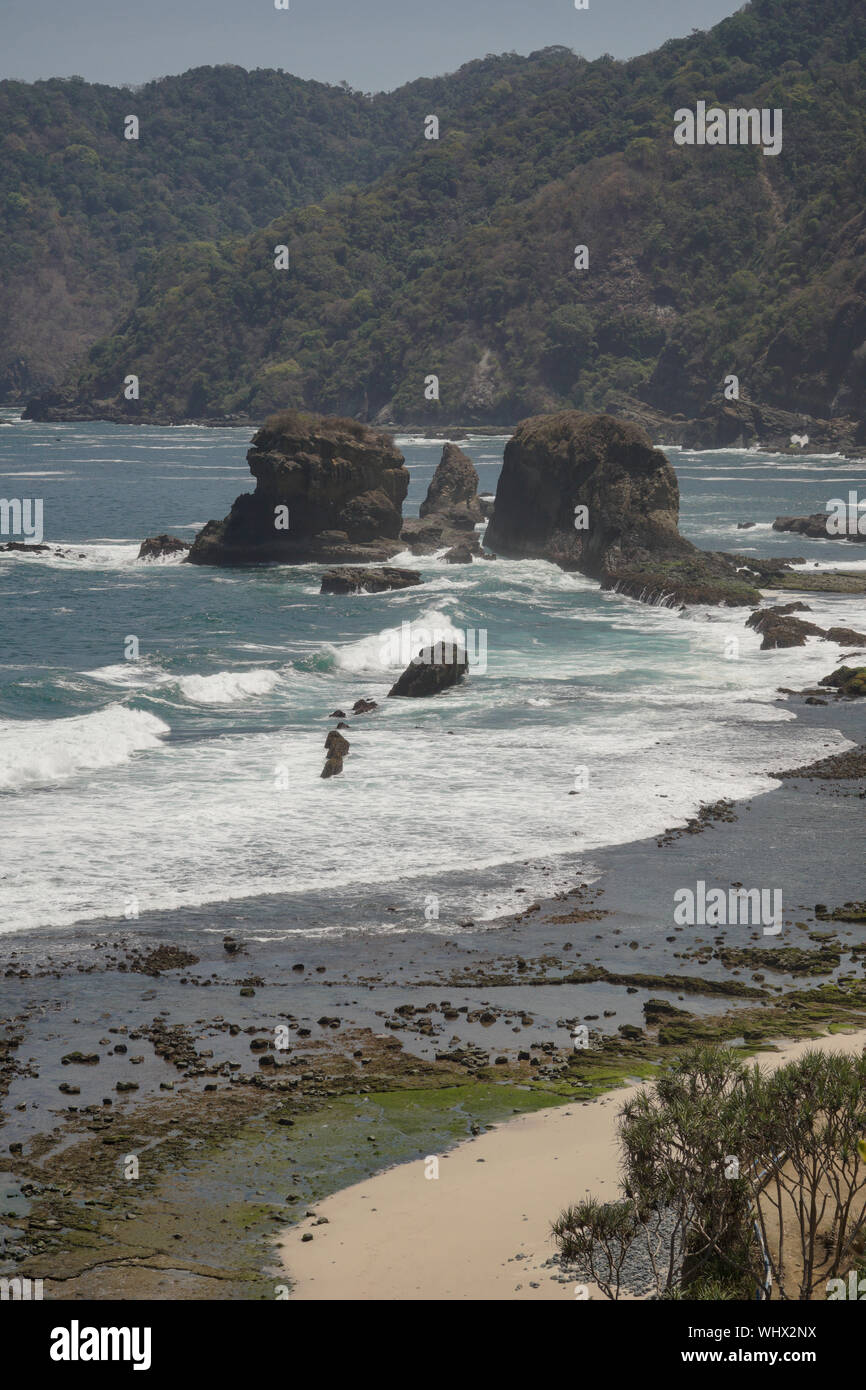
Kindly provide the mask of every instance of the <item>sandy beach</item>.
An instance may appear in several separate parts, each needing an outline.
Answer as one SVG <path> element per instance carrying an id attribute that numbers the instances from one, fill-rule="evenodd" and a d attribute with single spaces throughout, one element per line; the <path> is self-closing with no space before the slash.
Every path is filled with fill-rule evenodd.
<path id="1" fill-rule="evenodd" d="M 611 1199 L 617 1194 L 618 1162 L 615 1120 L 623 1104 L 639 1087 L 628 1087 L 593 1101 L 521 1116 L 440 1156 L 438 1179 L 426 1177 L 426 1160 L 402 1164 L 317 1203 L 314 1214 L 289 1230 L 279 1245 L 286 1273 L 294 1282 L 291 1298 L 305 1300 L 574 1300 L 577 1287 L 549 1263 L 555 1251 L 549 1225 L 561 1209 L 590 1192 Z M 853 1054 L 866 1046 L 866 1029 L 785 1045 L 778 1052 L 758 1054 L 756 1060 L 770 1070 L 814 1047 Z M 590 1298 L 603 1296 L 589 1285 Z"/>

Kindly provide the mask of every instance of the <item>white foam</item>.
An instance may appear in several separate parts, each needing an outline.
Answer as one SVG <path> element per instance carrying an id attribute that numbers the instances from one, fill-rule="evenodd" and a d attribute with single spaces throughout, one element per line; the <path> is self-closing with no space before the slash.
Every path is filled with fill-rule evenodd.
<path id="1" fill-rule="evenodd" d="M 1 721 L 0 726 L 0 791 L 18 791 L 29 786 L 51 785 L 82 773 L 111 768 L 126 762 L 136 753 L 159 747 L 163 735 L 169 732 L 169 726 L 152 714 L 115 705 L 87 715 L 54 720 Z"/>
<path id="2" fill-rule="evenodd" d="M 391 627 L 339 647 L 328 647 L 339 670 L 358 675 L 378 676 L 382 680 L 395 673 L 399 674 L 422 647 L 425 640 L 429 642 L 434 632 L 438 641 L 462 644 L 460 631 L 454 627 L 453 619 L 437 609 L 427 609 L 414 619 L 406 619 L 410 626 L 409 656 L 404 660 L 401 627 Z"/>
<path id="3" fill-rule="evenodd" d="M 280 683 L 279 673 L 269 669 L 256 669 L 245 671 L 222 671 L 208 676 L 192 675 L 180 678 L 178 685 L 185 698 L 199 704 L 230 704 L 272 691 Z"/>

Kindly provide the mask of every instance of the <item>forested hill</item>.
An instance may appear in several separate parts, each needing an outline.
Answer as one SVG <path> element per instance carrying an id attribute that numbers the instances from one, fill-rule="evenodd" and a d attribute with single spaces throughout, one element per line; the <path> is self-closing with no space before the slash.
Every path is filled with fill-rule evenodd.
<path id="1" fill-rule="evenodd" d="M 97 339 L 115 327 L 153 274 L 157 255 L 169 247 L 245 235 L 290 208 L 311 202 L 340 187 L 368 185 L 410 148 L 432 103 L 455 119 L 474 108 L 486 89 L 526 60 L 504 57 L 471 64 L 449 79 L 419 80 L 389 94 L 370 95 L 269 70 L 246 71 L 234 66 L 203 67 L 133 89 L 91 84 L 77 77 L 31 83 L 0 81 L 0 400 L 58 383 Z M 138 116 L 139 140 L 124 139 L 125 117 Z M 159 270 L 170 279 L 174 262 L 170 254 Z"/>
<path id="2" fill-rule="evenodd" d="M 866 7 L 861 0 L 755 0 L 729 20 L 628 63 L 582 60 L 560 48 L 488 69 L 459 112 L 445 98 L 468 70 L 446 79 L 408 114 L 409 142 L 374 183 L 320 195 L 246 237 L 173 250 L 156 263 L 133 310 L 92 353 L 73 392 L 79 408 L 178 418 L 263 414 L 281 406 L 303 406 L 373 419 L 507 423 L 527 414 L 563 406 L 696 416 L 721 400 L 725 376 L 738 375 L 743 396 L 767 406 L 830 418 L 862 419 L 866 384 L 866 215 L 861 204 L 866 152 Z M 679 146 L 673 142 L 674 112 L 698 103 L 783 109 L 783 149 L 774 157 L 753 146 Z M 140 377 L 140 401 L 123 403 L 121 385 L 129 372 Z M 424 114 L 438 114 L 440 140 L 424 139 Z M 274 269 L 276 245 L 289 247 L 289 270 Z M 589 269 L 574 269 L 575 245 L 588 246 Z M 424 395 L 431 374 L 439 378 L 439 401 Z"/>

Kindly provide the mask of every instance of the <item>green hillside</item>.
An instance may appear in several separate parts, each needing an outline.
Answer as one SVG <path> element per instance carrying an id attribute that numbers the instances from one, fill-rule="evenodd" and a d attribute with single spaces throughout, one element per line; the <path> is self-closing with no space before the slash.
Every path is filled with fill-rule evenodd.
<path id="1" fill-rule="evenodd" d="M 696 415 L 721 397 L 724 377 L 735 373 L 750 399 L 827 418 L 862 419 L 866 384 L 866 218 L 861 205 L 866 149 L 866 9 L 861 0 L 757 0 L 719 25 L 628 63 L 582 60 L 562 48 L 505 61 L 449 115 L 446 96 L 467 70 L 441 81 L 427 108 L 440 116 L 440 140 L 423 139 L 423 118 L 410 117 L 408 147 L 372 185 L 326 192 L 241 239 L 205 239 L 157 258 L 134 309 L 93 351 L 73 392 L 81 403 L 119 406 L 124 375 L 138 374 L 142 398 L 125 409 L 176 418 L 237 413 L 258 417 L 285 405 L 395 421 L 505 423 L 538 411 L 569 406 L 596 410 L 644 403 L 669 414 Z M 679 147 L 673 141 L 674 111 L 702 100 L 723 106 L 782 108 L 785 144 L 776 158 L 755 147 Z M 274 246 L 289 246 L 291 269 L 274 270 Z M 577 244 L 589 246 L 589 270 L 573 268 Z M 439 377 L 440 401 L 425 399 L 425 378 Z"/>
<path id="2" fill-rule="evenodd" d="M 368 185 L 410 148 L 432 101 L 458 116 L 514 63 L 507 58 L 470 65 L 451 81 L 423 80 L 376 97 L 267 70 L 250 72 L 231 66 L 201 68 L 133 90 L 90 84 L 79 78 L 32 83 L 0 81 L 0 400 L 57 384 L 93 343 L 117 325 L 154 274 L 171 279 L 176 261 L 171 254 L 157 267 L 158 254 L 176 245 L 188 246 L 194 259 L 196 243 L 246 235 L 292 206 L 301 206 L 346 185 Z M 139 140 L 123 139 L 124 119 L 131 113 L 140 118 Z"/>

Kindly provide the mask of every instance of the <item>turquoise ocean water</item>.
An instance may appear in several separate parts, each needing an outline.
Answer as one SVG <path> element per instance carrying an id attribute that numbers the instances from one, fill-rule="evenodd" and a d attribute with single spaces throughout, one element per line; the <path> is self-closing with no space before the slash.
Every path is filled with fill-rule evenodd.
<path id="1" fill-rule="evenodd" d="M 136 559 L 141 538 L 165 530 L 187 539 L 253 484 L 245 464 L 249 430 L 27 424 L 6 410 L 0 434 L 0 496 L 43 499 L 45 541 L 69 547 L 70 557 L 0 556 L 0 931 L 116 920 L 128 927 L 174 911 L 220 930 L 242 903 L 246 923 L 267 932 L 390 931 L 388 907 L 401 908 L 400 929 L 451 931 L 459 919 L 489 920 L 538 894 L 569 883 L 599 848 L 656 833 L 712 799 L 756 794 L 773 786 L 772 772 L 827 752 L 828 734 L 803 727 L 777 699 L 777 686 L 801 686 L 831 671 L 842 650 L 821 641 L 790 651 L 762 653 L 742 610 L 648 608 L 538 560 L 449 566 L 440 558 L 395 557 L 423 571 L 424 585 L 401 594 L 320 596 L 318 567 L 217 570 Z M 810 563 L 866 569 L 864 548 L 773 533 L 775 515 L 811 512 L 857 488 L 863 466 L 831 456 L 787 457 L 734 450 L 701 454 L 669 449 L 682 492 L 681 530 L 704 548 L 801 555 Z M 389 633 L 404 624 L 485 632 L 488 668 L 443 697 L 425 701 L 385 701 L 399 668 L 383 665 Z M 342 778 L 320 779 L 329 712 L 362 696 L 380 701 L 378 712 L 351 720 L 351 752 Z M 416 514 L 441 452 L 442 442 L 397 436 L 413 477 L 405 514 Z M 505 439 L 459 438 L 479 469 L 482 491 L 495 491 Z M 815 622 L 866 625 L 863 599 L 810 596 Z M 424 916 L 431 892 L 439 899 L 439 919 Z M 134 635 L 140 659 L 124 657 Z"/>

